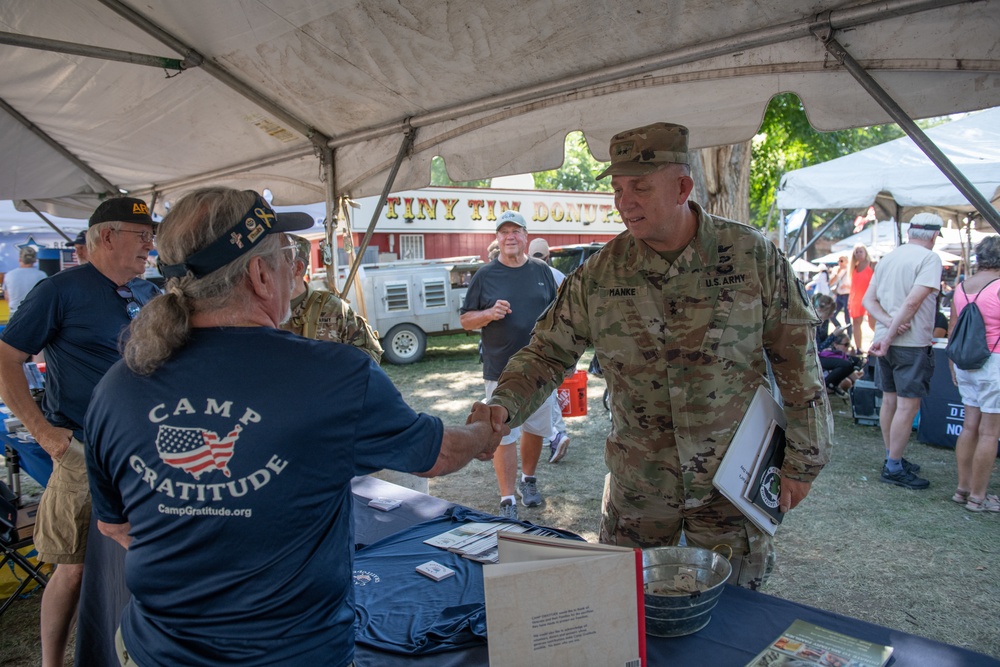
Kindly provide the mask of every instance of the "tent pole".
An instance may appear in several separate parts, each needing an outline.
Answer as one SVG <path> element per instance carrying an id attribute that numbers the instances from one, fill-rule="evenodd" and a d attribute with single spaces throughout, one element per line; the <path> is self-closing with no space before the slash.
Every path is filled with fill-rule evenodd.
<path id="1" fill-rule="evenodd" d="M 854 58 L 844 48 L 833 36 L 833 29 L 828 22 L 817 24 L 812 31 L 815 36 L 823 42 L 825 47 L 879 104 L 991 225 L 996 231 L 1000 232 L 1000 214 L 991 204 L 911 119 L 906 113 Z"/>
<path id="2" fill-rule="evenodd" d="M 841 211 L 829 221 L 819 230 L 816 233 L 811 240 L 800 253 L 793 257 L 791 261 L 794 261 L 804 256 L 808 251 L 823 235 L 844 213 L 846 209 L 841 209 Z"/>
<path id="3" fill-rule="evenodd" d="M 31 210 L 56 232 L 69 242 L 73 242 L 71 238 L 51 221 L 39 210 L 27 200 L 20 200 L 20 202 Z"/>
<path id="4" fill-rule="evenodd" d="M 786 244 L 785 233 L 786 224 L 785 221 L 785 213 L 784 209 L 779 209 L 778 234 L 779 245 L 778 246 L 780 251 L 784 252 Z"/>
<path id="5" fill-rule="evenodd" d="M 408 128 L 402 142 L 378 201 L 365 235 L 361 243 L 346 279 L 344 287 L 339 296 L 343 298 L 356 273 L 373 234 L 378 220 L 385 205 L 400 166 L 403 160 L 412 148 L 416 132 L 415 128 Z"/>
<path id="6" fill-rule="evenodd" d="M 320 149 L 320 155 L 324 168 L 325 201 L 324 236 L 327 251 L 320 253 L 326 270 L 325 282 L 328 290 L 337 294 L 337 268 L 338 260 L 336 244 L 337 213 L 336 206 L 334 150 L 325 146 Z"/>
<path id="7" fill-rule="evenodd" d="M 74 43 L 7 32 L 0 32 L 0 44 L 4 44 L 22 47 L 81 56 L 148 66 L 170 70 L 182 71 L 190 65 L 186 60 L 156 56 L 95 46 Z"/>
<path id="8" fill-rule="evenodd" d="M 806 219 L 803 219 L 802 223 L 796 231 L 794 237 L 789 245 L 789 252 L 795 252 L 795 248 L 798 246 L 803 234 L 803 229 L 806 224 Z M 803 249 L 796 257 L 800 257 L 804 254 L 806 249 Z M 806 211 L 806 218 L 808 218 L 810 212 Z"/>
<path id="9" fill-rule="evenodd" d="M 121 193 L 118 188 L 90 166 L 77 157 L 12 107 L 4 100 L 0 98 L 0 108 L 67 160 L 104 188 L 103 194 L 110 196 L 117 196 Z"/>

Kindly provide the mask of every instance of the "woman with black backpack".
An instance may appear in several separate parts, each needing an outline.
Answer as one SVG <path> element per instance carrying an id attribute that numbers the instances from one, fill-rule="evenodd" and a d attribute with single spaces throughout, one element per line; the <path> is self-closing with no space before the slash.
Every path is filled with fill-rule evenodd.
<path id="1" fill-rule="evenodd" d="M 992 352 L 982 367 L 963 370 L 950 361 L 952 376 L 961 396 L 964 407 L 964 417 L 962 429 L 956 444 L 958 485 L 952 500 L 973 512 L 1000 512 L 1000 498 L 987 492 L 1000 438 L 1000 329 L 1000 281 L 1000 252 L 1000 236 L 993 235 L 985 238 L 976 247 L 977 272 L 966 279 L 954 292 L 948 338 L 951 338 L 962 310 L 974 301 L 982 316 L 988 345 Z"/>

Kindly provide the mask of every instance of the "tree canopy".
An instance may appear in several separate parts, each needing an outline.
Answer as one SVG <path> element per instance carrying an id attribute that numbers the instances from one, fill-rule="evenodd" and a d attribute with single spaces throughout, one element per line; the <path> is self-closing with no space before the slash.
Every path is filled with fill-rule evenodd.
<path id="1" fill-rule="evenodd" d="M 467 187 L 488 188 L 490 184 L 490 179 L 461 182 L 453 181 L 449 178 L 444 160 L 439 156 L 432 157 L 431 170 L 431 180 L 430 185 L 434 187 L 445 187 L 458 186 Z"/>
<path id="2" fill-rule="evenodd" d="M 568 134 L 564 146 L 565 162 L 560 169 L 533 173 L 535 188 L 546 190 L 579 191 L 587 192 L 596 191 L 610 192 L 610 178 L 598 182 L 594 177 L 608 165 L 593 158 L 582 132 L 576 131 Z M 490 179 L 465 182 L 454 182 L 449 179 L 444 161 L 439 157 L 434 157 L 432 162 L 431 179 L 431 186 L 446 186 L 489 187 Z"/>
<path id="3" fill-rule="evenodd" d="M 810 125 L 801 102 L 794 93 L 783 93 L 772 98 L 766 109 L 760 129 L 752 141 L 749 191 L 751 224 L 765 229 L 776 216 L 773 206 L 780 179 L 785 172 L 820 163 L 904 136 L 903 131 L 895 124 L 883 125 L 820 133 Z"/>
<path id="4" fill-rule="evenodd" d="M 565 162 L 561 169 L 534 173 L 535 188 L 550 190 L 600 191 L 611 192 L 610 178 L 599 181 L 594 177 L 605 169 L 608 163 L 600 162 L 593 158 L 582 132 L 576 131 L 567 135 L 564 148 Z"/>

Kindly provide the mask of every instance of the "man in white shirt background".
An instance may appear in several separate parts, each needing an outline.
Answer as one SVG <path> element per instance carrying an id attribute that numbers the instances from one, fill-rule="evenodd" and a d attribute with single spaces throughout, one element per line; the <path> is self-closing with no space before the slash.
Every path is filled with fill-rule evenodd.
<path id="1" fill-rule="evenodd" d="M 45 278 L 47 274 L 35 266 L 37 259 L 37 250 L 32 246 L 23 246 L 19 252 L 19 267 L 8 272 L 3 279 L 3 288 L 4 298 L 8 302 L 10 315 L 13 315 L 23 299 L 38 282 Z"/>

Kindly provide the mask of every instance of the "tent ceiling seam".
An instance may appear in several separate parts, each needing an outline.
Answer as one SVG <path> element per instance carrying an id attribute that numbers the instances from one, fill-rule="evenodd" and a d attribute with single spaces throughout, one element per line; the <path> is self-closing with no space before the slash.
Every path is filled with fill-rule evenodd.
<path id="1" fill-rule="evenodd" d="M 185 59 L 198 64 L 202 70 L 267 113 L 280 119 L 315 145 L 326 145 L 330 139 L 315 127 L 289 111 L 275 100 L 253 86 L 237 77 L 215 61 L 207 58 L 195 49 L 167 31 L 147 17 L 118 0 L 98 0 L 103 4 L 131 23 L 185 57 Z"/>
<path id="2" fill-rule="evenodd" d="M 467 115 L 527 102 L 541 97 L 552 96 L 591 86 L 600 85 L 622 78 L 641 76 L 649 72 L 769 45 L 782 41 L 800 38 L 812 38 L 812 30 L 820 21 L 832 23 L 838 29 L 876 22 L 951 5 L 970 3 L 978 0 L 885 0 L 879 2 L 843 10 L 838 10 L 825 15 L 807 17 L 774 26 L 713 40 L 616 65 L 463 103 L 410 117 L 408 123 L 415 127 L 421 127 Z M 336 147 L 389 135 L 403 131 L 402 121 L 395 121 L 379 126 L 333 137 L 328 145 Z"/>

